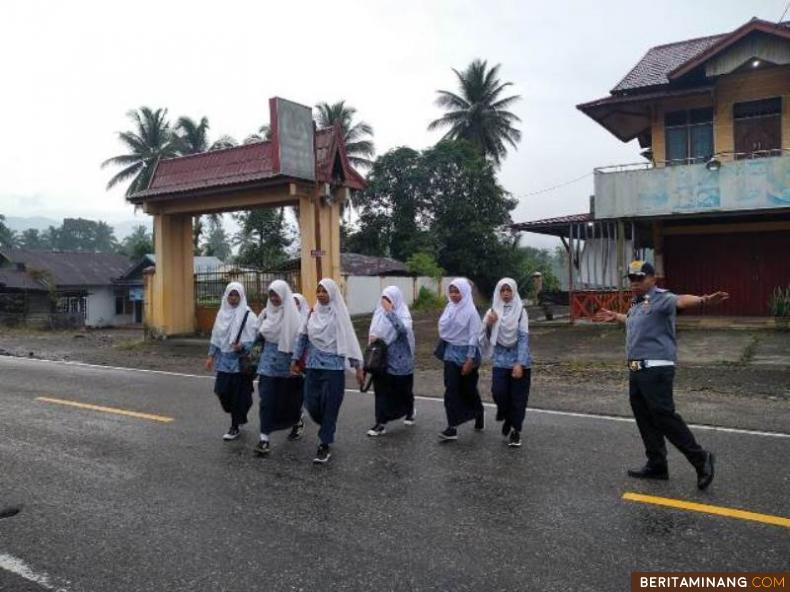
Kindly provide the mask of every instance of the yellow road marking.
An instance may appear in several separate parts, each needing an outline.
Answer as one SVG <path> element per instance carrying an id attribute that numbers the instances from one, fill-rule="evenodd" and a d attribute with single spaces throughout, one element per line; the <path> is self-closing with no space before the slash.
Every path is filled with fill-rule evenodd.
<path id="1" fill-rule="evenodd" d="M 144 413 L 122 409 L 103 406 L 47 397 L 37 397 L 36 400 L 51 403 L 96 411 L 113 414 L 166 423 L 174 421 L 174 418 L 170 417 Z"/>
<path id="2" fill-rule="evenodd" d="M 758 513 L 726 507 L 691 502 L 673 498 L 659 497 L 628 492 L 623 494 L 622 499 L 637 502 L 657 505 L 686 510 L 717 515 L 786 527 L 790 528 L 790 518 Z"/>

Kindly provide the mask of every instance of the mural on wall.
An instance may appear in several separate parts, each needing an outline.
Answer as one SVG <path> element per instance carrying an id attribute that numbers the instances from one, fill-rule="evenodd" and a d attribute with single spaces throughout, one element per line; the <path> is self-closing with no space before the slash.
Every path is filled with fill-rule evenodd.
<path id="1" fill-rule="evenodd" d="M 704 164 L 610 173 L 595 172 L 595 213 L 597 218 L 614 218 L 618 217 L 745 210 L 790 207 L 790 156 L 723 162 L 719 171 L 709 171 Z"/>

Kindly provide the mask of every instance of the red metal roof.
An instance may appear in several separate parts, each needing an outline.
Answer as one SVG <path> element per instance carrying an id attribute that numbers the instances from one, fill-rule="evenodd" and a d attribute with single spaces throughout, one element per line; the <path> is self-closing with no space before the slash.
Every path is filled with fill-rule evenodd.
<path id="1" fill-rule="evenodd" d="M 155 170 L 149 187 L 135 195 L 149 197 L 163 194 L 208 188 L 248 182 L 270 178 L 274 175 L 271 156 L 272 146 L 271 142 L 257 142 L 231 148 L 173 158 L 160 161 Z"/>
<path id="2" fill-rule="evenodd" d="M 129 201 L 141 202 L 147 199 L 204 190 L 225 188 L 263 181 L 282 176 L 274 168 L 273 157 L 273 143 L 268 140 L 220 150 L 162 160 L 157 164 L 148 188 L 133 195 Z M 344 141 L 339 127 L 318 130 L 315 136 L 316 180 L 320 182 L 334 182 L 335 162 L 339 157 L 343 185 L 353 189 L 364 189 L 365 179 L 350 166 L 346 153 Z"/>
<path id="3" fill-rule="evenodd" d="M 536 220 L 513 224 L 510 226 L 512 230 L 519 231 L 524 231 L 560 237 L 567 237 L 570 233 L 570 226 L 573 224 L 582 224 L 591 221 L 592 217 L 590 213 L 579 214 Z"/>
<path id="4" fill-rule="evenodd" d="M 511 227 L 516 230 L 529 230 L 530 228 L 552 226 L 575 223 L 582 223 L 592 220 L 592 217 L 590 213 L 579 214 L 536 220 L 513 224 Z"/>

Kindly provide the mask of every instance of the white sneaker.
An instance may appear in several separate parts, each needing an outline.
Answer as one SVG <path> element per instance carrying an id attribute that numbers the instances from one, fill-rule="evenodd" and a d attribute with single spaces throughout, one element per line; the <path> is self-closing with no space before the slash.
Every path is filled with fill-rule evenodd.
<path id="1" fill-rule="evenodd" d="M 228 441 L 237 440 L 240 436 L 240 432 L 239 428 L 231 428 L 227 433 L 223 435 L 223 440 Z"/>
<path id="2" fill-rule="evenodd" d="M 385 435 L 386 431 L 385 426 L 381 424 L 377 424 L 367 431 L 367 436 L 374 437 Z"/>
<path id="3" fill-rule="evenodd" d="M 412 426 L 416 423 L 415 419 L 417 414 L 416 409 L 417 408 L 414 408 L 411 413 L 404 418 L 404 425 L 408 426 Z"/>

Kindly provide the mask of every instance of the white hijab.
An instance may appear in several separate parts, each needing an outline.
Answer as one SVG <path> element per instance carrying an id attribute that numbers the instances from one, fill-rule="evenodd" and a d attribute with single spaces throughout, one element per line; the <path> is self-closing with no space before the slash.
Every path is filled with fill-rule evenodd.
<path id="1" fill-rule="evenodd" d="M 326 306 L 317 301 L 306 325 L 307 333 L 310 342 L 321 351 L 332 353 L 345 357 L 347 361 L 354 359 L 361 361 L 363 357 L 348 311 L 337 284 L 331 279 L 325 278 L 318 283 L 329 293 L 329 302 Z"/>
<path id="2" fill-rule="evenodd" d="M 448 285 L 447 294 L 448 302 L 439 320 L 439 334 L 441 339 L 453 345 L 464 346 L 476 344 L 481 330 L 481 320 L 473 302 L 471 285 L 466 278 L 456 278 Z M 457 304 L 450 299 L 449 290 L 450 286 L 458 289 L 462 297 Z"/>
<path id="3" fill-rule="evenodd" d="M 288 353 L 293 351 L 296 338 L 303 322 L 290 288 L 284 280 L 274 280 L 269 286 L 269 292 L 274 291 L 280 298 L 282 302 L 278 307 L 273 304 L 271 297 L 267 300 L 265 311 L 261 316 L 258 331 L 267 342 L 278 343 L 278 351 Z"/>
<path id="4" fill-rule="evenodd" d="M 293 293 L 293 297 L 298 301 L 297 307 L 300 315 L 303 322 L 307 320 L 310 312 L 310 308 L 309 304 L 304 296 L 300 293 Z"/>
<path id="5" fill-rule="evenodd" d="M 398 317 L 407 329 L 407 336 L 410 350 L 413 357 L 415 353 L 415 339 L 412 318 L 408 307 L 404 301 L 401 290 L 396 286 L 392 285 L 385 288 L 382 293 L 382 297 L 386 297 L 393 305 L 393 311 Z M 380 303 L 374 312 L 369 331 L 370 338 L 380 338 L 390 345 L 397 339 L 397 333 L 392 323 L 387 319 L 385 311 Z"/>
<path id="6" fill-rule="evenodd" d="M 523 307 L 522 300 L 518 292 L 516 281 L 511 278 L 503 278 L 497 284 L 494 291 L 492 309 L 498 317 L 491 330 L 491 336 L 485 352 L 487 356 L 492 356 L 494 347 L 498 344 L 510 348 L 517 344 L 519 331 L 528 332 L 528 318 L 527 311 Z M 505 303 L 500 292 L 504 285 L 509 286 L 513 294 L 513 298 L 509 303 Z"/>
<path id="7" fill-rule="evenodd" d="M 245 290 L 242 284 L 237 282 L 231 282 L 226 287 L 220 308 L 215 319 L 211 337 L 211 343 L 225 353 L 231 352 L 245 315 L 249 311 L 245 325 L 239 340 L 242 344 L 254 341 L 256 336 L 257 316 L 248 308 Z M 228 297 L 232 291 L 237 292 L 240 298 L 238 305 L 234 307 L 228 302 Z"/>

